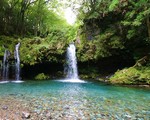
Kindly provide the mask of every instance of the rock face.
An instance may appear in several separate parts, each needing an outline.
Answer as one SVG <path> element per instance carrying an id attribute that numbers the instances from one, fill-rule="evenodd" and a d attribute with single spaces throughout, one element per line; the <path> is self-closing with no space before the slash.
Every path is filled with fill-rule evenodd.
<path id="1" fill-rule="evenodd" d="M 24 112 L 22 112 L 22 118 L 29 119 L 30 117 L 30 113 Z"/>

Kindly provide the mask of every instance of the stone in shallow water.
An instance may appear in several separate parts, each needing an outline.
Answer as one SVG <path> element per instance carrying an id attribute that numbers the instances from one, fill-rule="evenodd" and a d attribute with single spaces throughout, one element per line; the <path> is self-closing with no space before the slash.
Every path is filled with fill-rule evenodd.
<path id="1" fill-rule="evenodd" d="M 26 112 L 22 112 L 22 118 L 29 119 L 30 117 L 30 113 Z"/>
<path id="2" fill-rule="evenodd" d="M 8 108 L 8 106 L 2 106 L 3 111 L 4 110 L 7 110 Z"/>
<path id="3" fill-rule="evenodd" d="M 122 117 L 126 119 L 131 119 L 133 117 L 127 114 L 126 114 Z"/>
<path id="4" fill-rule="evenodd" d="M 64 109 L 70 109 L 70 107 L 69 106 L 65 106 Z"/>
<path id="5" fill-rule="evenodd" d="M 52 116 L 51 115 L 49 111 L 46 115 L 48 117 Z"/>

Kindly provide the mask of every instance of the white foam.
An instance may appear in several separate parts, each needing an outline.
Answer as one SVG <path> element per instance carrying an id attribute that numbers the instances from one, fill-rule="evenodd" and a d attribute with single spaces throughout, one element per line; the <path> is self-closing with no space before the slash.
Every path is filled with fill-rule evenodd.
<path id="1" fill-rule="evenodd" d="M 8 81 L 0 81 L 0 84 L 4 84 L 10 82 Z"/>
<path id="2" fill-rule="evenodd" d="M 61 82 L 65 82 L 78 83 L 86 83 L 88 82 L 83 80 L 77 79 L 65 79 L 61 80 L 55 80 Z"/>
<path id="3" fill-rule="evenodd" d="M 10 82 L 17 83 L 21 83 L 25 81 L 18 80 L 16 81 L 12 81 Z"/>

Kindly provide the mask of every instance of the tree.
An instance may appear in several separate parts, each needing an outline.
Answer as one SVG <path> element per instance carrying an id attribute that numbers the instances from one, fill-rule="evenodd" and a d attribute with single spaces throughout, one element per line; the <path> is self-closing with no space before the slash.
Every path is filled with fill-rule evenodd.
<path id="1" fill-rule="evenodd" d="M 59 16 L 54 10 L 55 9 L 59 9 L 53 7 L 51 1 L 49 0 L 13 0 L 9 1 L 5 0 L 1 0 L 0 3 L 0 22 L 1 34 L 8 35 L 13 35 L 13 34 L 21 36 L 33 35 L 37 36 L 42 36 L 45 34 L 47 34 L 50 29 L 56 28 L 56 26 L 62 28 L 62 26 L 61 26 L 63 23 L 63 27 L 66 23 L 66 22 L 63 17 Z M 53 0 L 52 2 L 56 4 L 56 0 Z"/>

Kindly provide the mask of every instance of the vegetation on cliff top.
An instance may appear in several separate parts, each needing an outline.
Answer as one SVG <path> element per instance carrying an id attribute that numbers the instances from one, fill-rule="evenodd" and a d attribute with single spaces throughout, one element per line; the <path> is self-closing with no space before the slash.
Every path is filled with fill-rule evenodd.
<path id="1" fill-rule="evenodd" d="M 139 59 L 133 67 L 122 69 L 124 70 L 119 70 L 110 78 L 110 82 L 114 84 L 116 83 L 117 84 L 134 84 L 132 85 L 136 84 L 137 85 L 150 84 L 150 60 L 149 56 L 144 56 L 143 58 Z"/>
<path id="2" fill-rule="evenodd" d="M 130 0 L 122 0 L 102 1 L 97 0 L 93 1 L 86 1 L 80 10 L 80 14 L 78 18 L 83 19 L 83 25 L 81 26 L 80 33 L 80 37 L 85 45 L 88 41 L 90 43 L 88 48 L 85 52 L 92 53 L 93 53 L 90 57 L 95 60 L 100 59 L 111 56 L 120 55 L 125 57 L 129 57 L 128 56 L 124 56 L 126 52 L 126 54 L 130 54 L 136 62 L 137 61 L 144 56 L 148 56 L 150 52 L 150 8 L 149 10 L 150 2 L 147 0 L 132 1 Z M 127 84 L 149 84 L 149 70 L 150 66 L 148 63 L 146 66 L 142 66 L 136 67 L 126 68 L 120 71 L 117 71 L 114 76 L 110 79 L 110 82 L 114 83 Z"/>

